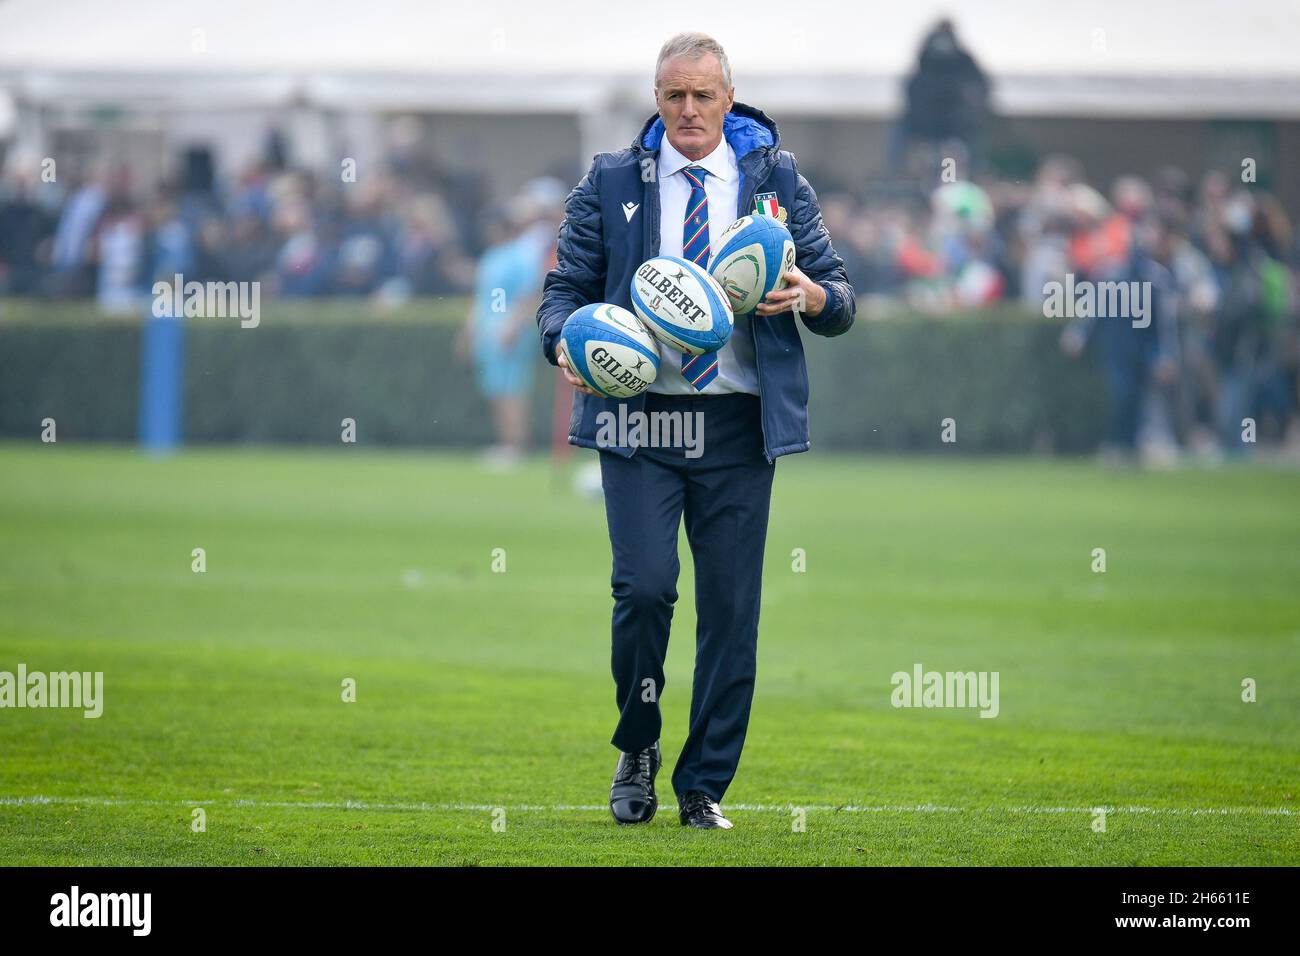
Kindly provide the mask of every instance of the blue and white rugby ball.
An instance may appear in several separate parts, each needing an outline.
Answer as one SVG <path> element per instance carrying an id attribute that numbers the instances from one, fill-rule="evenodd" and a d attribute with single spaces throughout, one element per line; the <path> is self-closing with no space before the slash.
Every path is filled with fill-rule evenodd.
<path id="1" fill-rule="evenodd" d="M 570 369 L 587 385 L 602 395 L 613 398 L 629 398 L 640 394 L 656 379 L 660 362 L 656 342 L 636 316 L 621 307 L 606 303 L 596 303 L 576 309 L 565 321 L 557 348 L 564 350 Z"/>
<path id="2" fill-rule="evenodd" d="M 784 224 L 766 215 L 750 215 L 738 219 L 724 231 L 709 262 L 709 272 L 726 294 L 734 314 L 752 313 L 770 291 L 782 289 L 786 284 L 785 273 L 795 265 L 796 250 L 791 234 Z"/>
<path id="3" fill-rule="evenodd" d="M 718 350 L 726 344 L 732 334 L 733 314 L 723 290 L 704 268 L 679 257 L 659 256 L 646 261 L 635 272 L 630 285 L 631 300 L 636 314 L 655 337 L 672 348 L 695 355 Z"/>

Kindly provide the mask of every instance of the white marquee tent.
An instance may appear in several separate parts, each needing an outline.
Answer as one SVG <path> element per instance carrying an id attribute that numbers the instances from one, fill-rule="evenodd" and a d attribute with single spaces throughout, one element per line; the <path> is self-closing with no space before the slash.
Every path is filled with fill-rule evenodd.
<path id="1" fill-rule="evenodd" d="M 567 0 L 431 0 L 9 0 L 0 3 L 0 138 L 18 138 L 38 148 L 52 115 L 108 109 L 154 116 L 173 141 L 227 124 L 231 112 L 334 113 L 353 125 L 354 139 L 373 139 L 366 117 L 401 111 L 474 115 L 559 115 L 569 117 L 584 153 L 624 145 L 653 106 L 649 87 L 657 48 L 668 35 L 682 29 L 700 29 L 722 40 L 732 62 L 738 98 L 782 117 L 885 119 L 900 108 L 900 82 L 912 65 L 922 35 L 941 16 L 951 16 L 963 41 L 994 81 L 994 105 L 1002 115 L 1016 117 L 1300 120 L 1300 2 L 1289 0 L 1098 0 L 1068 4 L 1034 0 L 913 0 L 903 3 L 762 0 L 709 10 L 671 0 L 648 4 Z M 238 152 L 233 125 L 227 151 Z"/>
<path id="2" fill-rule="evenodd" d="M 766 102 L 823 113 L 882 114 L 896 107 L 898 78 L 907 73 L 924 30 L 945 13 L 988 72 L 998 78 L 999 107 L 1010 114 L 1095 112 L 1300 116 L 1300 4 L 1290 0 L 1096 0 L 1085 3 L 1045 3 L 1040 0 L 913 1 L 905 3 L 755 0 L 743 6 L 701 12 L 699 4 L 504 0 L 465 2 L 390 0 L 10 0 L 0 4 L 0 81 L 10 91 L 31 99 L 107 99 L 163 105 L 269 104 L 297 96 L 332 106 L 457 109 L 581 108 L 617 97 L 646 97 L 657 46 L 678 29 L 701 29 L 718 37 L 728 49 L 739 91 L 750 88 Z"/>

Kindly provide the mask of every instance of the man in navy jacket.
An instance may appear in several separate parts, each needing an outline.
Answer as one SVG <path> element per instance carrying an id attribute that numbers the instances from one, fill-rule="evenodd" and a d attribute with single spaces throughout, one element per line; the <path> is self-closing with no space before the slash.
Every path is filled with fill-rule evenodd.
<path id="1" fill-rule="evenodd" d="M 566 217 L 560 228 L 556 267 L 547 275 L 537 318 L 544 354 L 576 388 L 569 443 L 599 449 L 613 560 L 612 666 L 620 718 L 611 742 L 620 752 L 610 796 L 611 813 L 619 823 L 648 822 L 658 806 L 653 782 L 661 764 L 659 699 L 678 574 L 677 537 L 684 516 L 696 572 L 697 650 L 688 735 L 672 775 L 682 824 L 700 828 L 731 828 L 719 805 L 740 760 L 753 695 L 762 563 L 775 458 L 809 449 L 807 370 L 796 320 L 817 335 L 836 336 L 850 329 L 856 314 L 855 295 L 822 220 L 815 194 L 788 152 L 780 149 L 777 125 L 757 109 L 735 102 L 729 64 L 721 45 L 703 34 L 679 34 L 665 44 L 656 63 L 655 97 L 658 108 L 629 149 L 599 155 L 566 200 Z M 717 354 L 717 377 L 683 374 L 681 353 L 661 344 L 659 376 L 646 392 L 630 400 L 605 399 L 586 388 L 555 349 L 566 317 L 581 306 L 602 301 L 631 310 L 630 281 L 637 267 L 657 255 L 676 255 L 707 266 L 709 247 L 736 218 L 753 213 L 773 214 L 789 228 L 798 251 L 784 289 L 771 292 L 753 314 L 737 315 L 731 339 Z M 638 413 L 692 418 L 707 441 L 692 447 L 659 447 L 609 427 Z"/>

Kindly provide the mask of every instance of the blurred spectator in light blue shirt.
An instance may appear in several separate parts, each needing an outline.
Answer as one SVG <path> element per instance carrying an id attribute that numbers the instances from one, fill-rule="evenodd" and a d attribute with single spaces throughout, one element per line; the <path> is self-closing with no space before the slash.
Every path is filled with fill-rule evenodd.
<path id="1" fill-rule="evenodd" d="M 528 400 L 538 362 L 535 340 L 530 335 L 545 273 L 551 268 L 563 197 L 553 198 L 542 189 L 526 190 L 497 210 L 492 222 L 490 243 L 479 263 L 470 314 L 457 340 L 457 350 L 462 358 L 472 358 L 481 391 L 491 404 L 497 444 L 488 452 L 489 464 L 508 467 L 521 457 L 527 448 Z"/>

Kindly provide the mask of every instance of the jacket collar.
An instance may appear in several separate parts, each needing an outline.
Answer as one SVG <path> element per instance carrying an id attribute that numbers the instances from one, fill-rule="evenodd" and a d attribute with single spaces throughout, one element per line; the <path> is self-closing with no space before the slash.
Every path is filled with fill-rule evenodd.
<path id="1" fill-rule="evenodd" d="M 760 110 L 736 101 L 724 118 L 723 137 L 733 150 L 739 162 L 751 151 L 767 147 L 778 148 L 780 139 L 777 125 Z M 654 152 L 659 150 L 665 134 L 665 125 L 657 112 L 645 122 L 640 133 L 632 144 L 634 149 Z"/>

